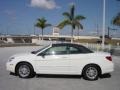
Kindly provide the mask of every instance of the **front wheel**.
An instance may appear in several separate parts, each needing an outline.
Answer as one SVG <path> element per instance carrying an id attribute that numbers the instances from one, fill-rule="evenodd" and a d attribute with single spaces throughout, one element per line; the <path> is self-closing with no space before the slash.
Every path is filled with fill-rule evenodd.
<path id="1" fill-rule="evenodd" d="M 83 78 L 87 80 L 94 81 L 92 80 L 97 80 L 99 75 L 99 70 L 97 66 L 95 65 L 90 65 L 86 66 L 83 70 Z"/>
<path id="2" fill-rule="evenodd" d="M 31 65 L 27 63 L 20 63 L 17 67 L 17 73 L 20 78 L 27 78 L 31 77 L 34 73 L 33 69 Z"/>

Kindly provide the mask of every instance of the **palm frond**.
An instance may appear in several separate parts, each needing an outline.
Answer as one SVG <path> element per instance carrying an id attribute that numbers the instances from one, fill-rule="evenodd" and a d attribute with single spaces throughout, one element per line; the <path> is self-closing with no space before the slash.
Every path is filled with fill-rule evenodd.
<path id="1" fill-rule="evenodd" d="M 60 23 L 58 23 L 60 24 L 56 26 L 61 29 L 65 27 L 63 26 L 70 25 L 71 24 L 70 20 L 66 20 L 68 19 L 64 20 Z"/>
<path id="2" fill-rule="evenodd" d="M 76 17 L 75 15 L 75 20 L 83 20 L 87 18 L 81 15 L 77 15 Z"/>
<path id="3" fill-rule="evenodd" d="M 120 26 L 120 13 L 117 13 L 119 14 L 115 17 L 114 18 L 112 22 L 114 25 Z"/>
<path id="4" fill-rule="evenodd" d="M 43 29 L 49 26 L 51 26 L 51 24 L 46 24 L 47 21 L 44 17 L 42 18 L 37 19 L 37 23 L 34 25 L 37 27 Z"/>
<path id="5" fill-rule="evenodd" d="M 83 26 L 80 22 L 77 26 L 79 30 L 80 29 L 83 30 Z"/>
<path id="6" fill-rule="evenodd" d="M 75 20 L 74 19 L 73 24 L 75 26 L 74 30 L 77 26 L 78 29 L 83 29 L 83 27 L 81 23 L 77 20 Z"/>
<path id="7" fill-rule="evenodd" d="M 43 23 L 44 21 L 44 24 L 47 20 L 43 17 L 42 18 L 38 18 L 38 21 Z"/>
<path id="8" fill-rule="evenodd" d="M 41 24 L 40 23 L 36 23 L 35 26 L 41 28 Z"/>
<path id="9" fill-rule="evenodd" d="M 71 17 L 70 13 L 68 12 L 64 12 L 63 15 L 64 16 L 68 19 L 72 18 Z"/>

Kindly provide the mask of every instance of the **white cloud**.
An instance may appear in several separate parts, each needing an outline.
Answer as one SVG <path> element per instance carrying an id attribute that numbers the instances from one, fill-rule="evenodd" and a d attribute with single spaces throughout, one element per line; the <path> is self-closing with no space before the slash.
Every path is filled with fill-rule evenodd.
<path id="1" fill-rule="evenodd" d="M 31 0 L 31 6 L 33 7 L 37 7 L 47 9 L 53 9 L 58 8 L 58 7 L 55 2 L 54 0 Z"/>

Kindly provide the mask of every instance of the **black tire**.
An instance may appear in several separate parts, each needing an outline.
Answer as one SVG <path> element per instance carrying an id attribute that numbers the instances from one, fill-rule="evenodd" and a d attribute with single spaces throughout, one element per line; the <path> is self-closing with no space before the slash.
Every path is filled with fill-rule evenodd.
<path id="1" fill-rule="evenodd" d="M 84 79 L 87 80 L 91 81 L 98 80 L 98 78 L 100 74 L 100 70 L 98 66 L 93 64 L 85 66 L 84 70 L 83 68 L 83 73 L 82 74 Z"/>
<path id="2" fill-rule="evenodd" d="M 33 67 L 28 63 L 21 63 L 17 65 L 16 70 L 17 75 L 21 78 L 29 78 L 33 77 L 35 73 L 34 72 Z"/>

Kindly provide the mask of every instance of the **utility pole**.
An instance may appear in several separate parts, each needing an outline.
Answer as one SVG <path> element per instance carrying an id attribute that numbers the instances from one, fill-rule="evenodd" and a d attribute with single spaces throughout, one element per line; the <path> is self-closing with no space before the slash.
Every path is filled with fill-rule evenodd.
<path id="1" fill-rule="evenodd" d="M 108 37 L 110 37 L 110 30 L 114 30 L 114 31 L 118 29 L 115 29 L 108 27 Z"/>
<path id="2" fill-rule="evenodd" d="M 110 27 L 108 27 L 108 38 L 110 38 L 110 31 L 109 33 Z"/>
<path id="3" fill-rule="evenodd" d="M 105 0 L 103 0 L 103 21 L 102 34 L 102 48 L 104 51 L 105 38 L 105 21 L 106 9 L 106 4 Z"/>
<path id="4" fill-rule="evenodd" d="M 97 35 L 98 37 L 99 35 L 99 28 L 98 23 L 96 27 Z"/>

